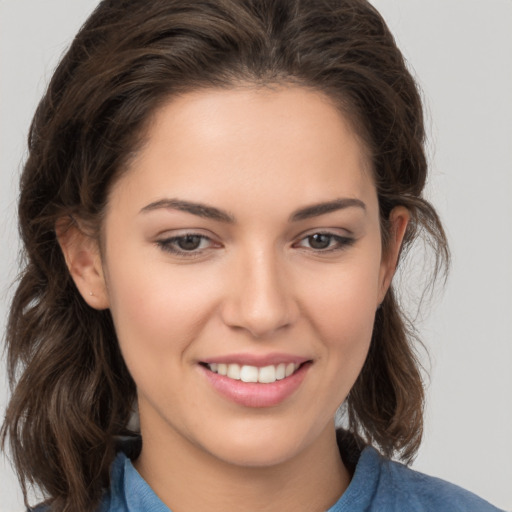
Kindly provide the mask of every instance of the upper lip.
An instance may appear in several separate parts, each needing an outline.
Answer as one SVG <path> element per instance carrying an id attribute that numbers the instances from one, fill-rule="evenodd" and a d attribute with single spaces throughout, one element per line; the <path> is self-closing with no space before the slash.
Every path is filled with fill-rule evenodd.
<path id="1" fill-rule="evenodd" d="M 231 354 L 203 359 L 199 362 L 209 364 L 235 364 L 259 367 L 263 367 L 271 365 L 275 365 L 293 363 L 299 365 L 311 360 L 310 358 L 289 354 L 279 353 L 265 354 L 267 355 L 256 354 L 240 353 L 238 354 Z"/>

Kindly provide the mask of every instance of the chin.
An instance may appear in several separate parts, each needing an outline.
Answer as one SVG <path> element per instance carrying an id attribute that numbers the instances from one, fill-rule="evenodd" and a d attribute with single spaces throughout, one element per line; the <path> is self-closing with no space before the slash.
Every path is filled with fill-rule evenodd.
<path id="1" fill-rule="evenodd" d="M 259 428 L 249 428 L 236 431 L 225 429 L 223 435 L 212 436 L 208 443 L 210 450 L 204 443 L 203 448 L 210 452 L 213 456 L 226 463 L 236 466 L 250 468 L 259 468 L 275 466 L 291 461 L 300 455 L 312 441 L 315 436 L 305 429 L 304 431 L 287 428 L 260 425 Z"/>
<path id="2" fill-rule="evenodd" d="M 247 440 L 244 444 L 235 443 L 230 443 L 226 446 L 217 446 L 215 455 L 224 462 L 231 465 L 247 468 L 262 468 L 276 466 L 284 463 L 296 457 L 298 449 L 297 445 L 284 445 L 281 443 L 268 444 L 260 442 L 257 440 Z"/>

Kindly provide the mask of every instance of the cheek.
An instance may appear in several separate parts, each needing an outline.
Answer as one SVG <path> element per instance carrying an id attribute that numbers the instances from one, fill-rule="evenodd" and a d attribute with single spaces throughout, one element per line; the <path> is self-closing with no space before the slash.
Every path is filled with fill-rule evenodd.
<path id="1" fill-rule="evenodd" d="M 324 332 L 327 339 L 334 340 L 340 337 L 366 336 L 371 335 L 378 297 L 379 287 L 379 265 L 371 261 L 367 263 L 361 259 L 356 264 L 341 266 L 337 269 L 326 274 L 324 278 L 317 274 L 314 279 L 309 279 L 309 305 L 318 330 Z"/>
<path id="2" fill-rule="evenodd" d="M 317 273 L 316 280 L 310 279 L 307 312 L 316 332 L 316 337 L 320 339 L 322 344 L 322 355 L 329 380 L 330 392 L 334 391 L 333 398 L 338 406 L 346 397 L 358 376 L 366 358 L 371 341 L 379 287 L 378 285 L 379 265 L 374 262 L 363 264 L 364 260 L 359 259 L 358 263 L 339 267 L 335 272 L 331 272 L 322 279 Z"/>
<path id="3" fill-rule="evenodd" d="M 181 268 L 150 261 L 141 253 L 140 257 L 120 258 L 118 264 L 109 266 L 108 282 L 110 306 L 120 346 L 127 364 L 130 369 L 142 366 L 156 368 L 162 365 L 170 365 L 179 362 L 186 350 L 202 329 L 214 305 L 214 298 L 210 290 L 212 286 L 211 279 L 202 279 L 193 271 L 192 266 Z M 114 261 L 114 250 L 110 261 Z"/>
<path id="4" fill-rule="evenodd" d="M 361 369 L 369 349 L 372 333 L 375 314 L 374 308 L 369 306 L 369 301 L 360 300 L 352 295 L 339 294 L 337 305 L 334 301 L 325 304 L 319 319 L 319 328 L 320 335 L 327 349 L 329 359 L 328 363 L 333 372 L 337 373 L 338 377 L 352 385 Z M 319 308 L 323 305 L 319 304 Z"/>

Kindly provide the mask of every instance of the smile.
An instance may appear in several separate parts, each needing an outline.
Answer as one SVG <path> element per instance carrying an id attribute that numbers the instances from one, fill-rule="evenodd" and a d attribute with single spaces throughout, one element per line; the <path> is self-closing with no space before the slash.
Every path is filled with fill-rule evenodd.
<path id="1" fill-rule="evenodd" d="M 247 383 L 260 383 L 269 384 L 286 378 L 292 375 L 299 369 L 300 364 L 291 363 L 281 363 L 277 365 L 270 365 L 262 367 L 258 367 L 249 365 L 229 364 L 223 363 L 214 363 L 206 364 L 206 367 L 212 372 L 229 378 Z"/>
<path id="2" fill-rule="evenodd" d="M 239 405 L 252 408 L 274 407 L 285 401 L 297 392 L 313 364 L 311 359 L 280 354 L 269 355 L 261 357 L 243 354 L 199 362 L 198 367 L 206 380 L 213 389 L 224 398 Z"/>

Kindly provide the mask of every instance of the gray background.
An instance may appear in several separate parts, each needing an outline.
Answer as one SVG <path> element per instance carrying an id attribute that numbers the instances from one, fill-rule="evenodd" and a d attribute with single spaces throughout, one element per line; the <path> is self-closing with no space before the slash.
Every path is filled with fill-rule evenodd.
<path id="1" fill-rule="evenodd" d="M 512 510 L 512 145 L 512 2 L 508 0 L 373 0 L 383 14 L 419 80 L 425 96 L 432 175 L 427 194 L 439 210 L 447 229 L 454 257 L 452 272 L 443 295 L 439 296 L 420 326 L 431 357 L 428 399 L 426 436 L 414 468 L 449 480 L 469 489 L 505 509 Z M 0 0 L 0 185 L 2 222 L 0 226 L 0 326 L 3 330 L 11 290 L 9 286 L 16 273 L 17 240 L 15 222 L 15 211 L 17 174 L 25 152 L 25 138 L 31 116 L 58 59 L 83 21 L 96 4 L 97 0 Z M 7 462 L 0 457 L 0 512 L 14 512 L 23 510 L 16 480 Z M 3 416 L 7 395 L 4 364 L 0 364 L 0 412 Z"/>

